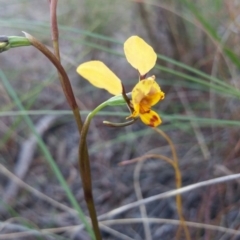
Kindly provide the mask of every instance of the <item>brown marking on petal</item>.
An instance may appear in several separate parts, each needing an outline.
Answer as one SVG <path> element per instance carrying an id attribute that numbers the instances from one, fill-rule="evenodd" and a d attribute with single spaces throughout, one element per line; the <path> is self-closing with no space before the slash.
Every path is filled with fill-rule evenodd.
<path id="1" fill-rule="evenodd" d="M 158 117 L 155 115 L 153 115 L 151 119 L 155 120 L 154 121 L 158 120 Z"/>
<path id="2" fill-rule="evenodd" d="M 155 127 L 154 126 L 154 124 L 157 120 L 158 122 L 158 117 L 155 115 L 153 115 L 150 120 L 150 122 L 149 126 Z"/>

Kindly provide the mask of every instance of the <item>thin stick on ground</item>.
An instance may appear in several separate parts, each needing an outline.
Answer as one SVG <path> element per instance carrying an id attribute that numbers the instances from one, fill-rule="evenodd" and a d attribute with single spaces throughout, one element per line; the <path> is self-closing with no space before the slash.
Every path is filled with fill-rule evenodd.
<path id="1" fill-rule="evenodd" d="M 141 188 L 139 181 L 139 178 L 141 170 L 143 163 L 143 161 L 138 161 L 138 162 L 135 168 L 134 173 L 134 186 L 136 195 L 138 200 L 143 199 Z M 143 224 L 145 235 L 145 239 L 148 240 L 152 240 L 151 232 L 149 223 L 144 221 Z M 147 218 L 147 211 L 145 206 L 144 204 L 139 206 L 142 218 Z"/>

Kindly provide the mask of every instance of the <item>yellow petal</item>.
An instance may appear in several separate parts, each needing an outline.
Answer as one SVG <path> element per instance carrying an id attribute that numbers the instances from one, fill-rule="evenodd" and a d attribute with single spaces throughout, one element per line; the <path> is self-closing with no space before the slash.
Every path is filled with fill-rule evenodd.
<path id="1" fill-rule="evenodd" d="M 106 90 L 110 93 L 114 95 L 117 95 L 122 93 L 122 88 L 121 81 L 105 64 L 100 61 L 89 61 L 78 66 L 77 71 L 81 76 L 87 80 L 93 85 L 96 87 L 105 89 Z"/>
<path id="2" fill-rule="evenodd" d="M 151 127 L 156 127 L 162 123 L 162 121 L 159 116 L 155 111 L 151 110 L 149 112 L 142 114 L 140 114 L 140 117 L 143 123 Z"/>
<path id="3" fill-rule="evenodd" d="M 155 80 L 153 79 L 155 78 L 148 78 L 137 83 L 133 89 L 132 92 L 132 99 L 133 107 L 134 107 L 142 102 L 144 104 L 148 104 L 150 107 L 154 105 L 159 101 L 163 99 L 165 94 L 162 92 L 159 86 Z"/>
<path id="4" fill-rule="evenodd" d="M 128 38 L 124 44 L 124 50 L 127 60 L 134 68 L 138 70 L 141 76 L 142 76 L 149 72 L 154 66 L 156 64 L 157 56 L 152 47 L 145 42 L 144 40 L 137 36 L 133 36 L 129 38 Z"/>

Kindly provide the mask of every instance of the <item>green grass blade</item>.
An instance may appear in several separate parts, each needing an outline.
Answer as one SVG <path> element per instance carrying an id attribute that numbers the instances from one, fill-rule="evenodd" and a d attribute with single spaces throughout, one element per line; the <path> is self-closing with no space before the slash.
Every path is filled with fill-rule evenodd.
<path id="1" fill-rule="evenodd" d="M 180 67 L 190 72 L 200 76 L 218 84 L 224 87 L 228 88 L 232 90 L 237 90 L 232 87 L 232 86 L 225 82 L 224 81 L 212 76 L 205 73 L 199 70 L 189 66 L 181 62 L 179 62 L 173 59 L 167 57 L 163 55 L 157 54 L 158 58 L 174 65 L 178 67 Z"/>
<path id="2" fill-rule="evenodd" d="M 174 120 L 179 121 L 192 121 L 196 122 L 200 124 L 201 123 L 207 126 L 211 126 L 209 125 L 214 124 L 217 126 L 240 126 L 240 121 L 236 120 L 218 119 L 209 118 L 193 117 L 188 116 L 184 115 L 180 115 L 176 114 L 172 115 L 161 113 L 163 112 L 158 112 L 158 114 L 162 117 L 164 121 L 170 121 Z M 26 110 L 22 111 L 6 112 L 0 113 L 0 117 L 10 116 L 29 115 L 37 116 L 42 115 L 54 115 L 67 116 L 72 115 L 72 111 L 68 110 L 35 110 L 27 111 Z M 125 118 L 129 115 L 127 111 L 125 112 L 103 111 L 97 112 L 97 116 L 108 116 L 121 117 Z M 87 115 L 91 112 L 89 111 L 81 111 L 81 115 Z M 69 121 L 69 116 L 65 118 Z"/>

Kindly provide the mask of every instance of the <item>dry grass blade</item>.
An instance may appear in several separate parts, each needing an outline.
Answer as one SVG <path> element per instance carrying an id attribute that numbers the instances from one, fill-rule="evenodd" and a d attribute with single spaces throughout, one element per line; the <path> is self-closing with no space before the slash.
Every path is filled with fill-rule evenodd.
<path id="1" fill-rule="evenodd" d="M 9 223 L 7 226 L 12 229 L 18 229 L 25 232 L 15 233 L 1 234 L 0 237 L 1 240 L 10 239 L 17 239 L 17 237 L 37 236 L 56 233 L 63 232 L 69 232 L 78 231 L 79 227 L 83 226 L 81 225 L 77 225 L 62 227 L 54 228 L 42 229 L 38 231 L 36 230 L 32 230 L 24 231 L 26 228 L 18 224 Z M 167 219 L 155 218 L 132 218 L 130 219 L 117 219 L 101 221 L 99 226 L 103 225 L 101 224 L 106 225 L 103 229 L 105 230 L 109 229 L 106 226 L 114 225 L 127 224 L 133 223 L 131 224 L 141 223 L 145 221 L 148 222 L 158 224 L 168 224 L 179 225 L 182 223 L 178 220 Z M 190 227 L 202 229 L 207 229 L 212 231 L 216 231 L 231 235 L 238 236 L 240 236 L 240 231 L 219 226 L 212 225 L 186 221 L 186 225 Z M 125 240 L 132 240 L 132 238 L 126 237 L 124 238 L 123 234 L 119 234 L 118 236 Z M 5 222 L 0 222 L 0 227 L 4 224 L 5 226 Z M 112 228 L 110 232 L 111 233 L 112 232 Z"/>
<path id="2" fill-rule="evenodd" d="M 132 218 L 130 219 L 122 219 L 110 220 L 102 221 L 101 223 L 108 225 L 122 224 L 139 223 L 145 221 L 150 223 L 167 224 L 180 225 L 182 221 L 169 219 L 152 218 L 142 219 L 144 218 L 135 219 L 137 218 Z M 185 221 L 185 222 L 187 226 L 196 228 L 212 230 L 213 231 L 217 231 L 229 234 L 236 236 L 239 236 L 240 234 L 240 230 L 236 230 L 223 227 L 219 226 L 209 225 L 211 224 L 205 224 L 193 222 Z"/>
<path id="3" fill-rule="evenodd" d="M 142 204 L 146 204 L 160 199 L 172 197 L 177 195 L 180 194 L 195 190 L 195 189 L 212 185 L 226 182 L 236 180 L 240 178 L 240 174 L 234 174 L 226 176 L 217 178 L 204 181 L 194 184 L 183 187 L 179 189 L 169 191 L 150 197 L 131 203 L 115 209 L 99 216 L 99 220 L 104 220 L 102 219 L 110 218 L 114 216 L 122 213 L 126 211 L 139 206 Z"/>
<path id="4" fill-rule="evenodd" d="M 143 161 L 138 161 L 138 162 L 135 168 L 134 173 L 134 187 L 136 195 L 138 200 L 142 200 L 143 198 L 140 184 L 139 180 L 141 169 L 143 165 Z M 150 240 L 152 239 L 150 227 L 149 223 L 144 221 L 143 223 L 145 234 L 145 238 L 146 240 Z M 147 211 L 145 205 L 141 205 L 139 206 L 142 218 L 148 219 L 147 218 Z"/>

